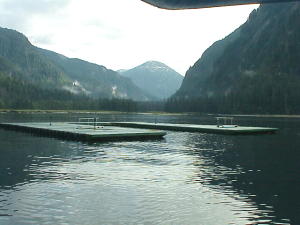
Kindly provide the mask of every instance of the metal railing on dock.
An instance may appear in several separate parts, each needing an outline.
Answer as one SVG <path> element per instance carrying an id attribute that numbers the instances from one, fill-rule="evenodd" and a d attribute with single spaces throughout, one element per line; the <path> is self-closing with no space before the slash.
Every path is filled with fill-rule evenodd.
<path id="1" fill-rule="evenodd" d="M 99 118 L 97 117 L 86 117 L 84 118 L 79 118 L 78 121 L 79 124 L 89 125 L 93 125 L 95 130 L 96 128 L 96 127 L 99 122 Z"/>
<path id="2" fill-rule="evenodd" d="M 224 126 L 231 127 L 229 126 L 234 127 L 238 127 L 238 125 L 234 125 L 233 123 L 234 117 L 216 117 L 217 121 L 217 127 L 226 127 Z"/>

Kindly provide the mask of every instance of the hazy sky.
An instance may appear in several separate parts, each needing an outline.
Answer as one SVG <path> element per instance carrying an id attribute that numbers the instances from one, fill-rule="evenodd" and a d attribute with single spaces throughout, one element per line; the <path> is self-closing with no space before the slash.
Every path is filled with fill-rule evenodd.
<path id="1" fill-rule="evenodd" d="M 223 38 L 246 21 L 250 12 L 259 6 L 253 5 L 177 11 L 169 11 L 155 8 L 139 0 L 0 0 L 0 26 L 17 30 L 25 34 L 34 45 L 60 53 L 70 57 L 79 58 L 102 65 L 114 70 L 131 68 L 150 60 L 162 61 L 182 74 L 190 67 L 213 42 Z"/>

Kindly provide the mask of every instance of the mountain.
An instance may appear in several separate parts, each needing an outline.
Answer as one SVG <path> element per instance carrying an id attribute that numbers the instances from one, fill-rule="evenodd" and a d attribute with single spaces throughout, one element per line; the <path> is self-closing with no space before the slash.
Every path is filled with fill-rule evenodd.
<path id="1" fill-rule="evenodd" d="M 0 50 L 1 72 L 5 72 L 19 77 L 26 81 L 34 83 L 38 85 L 46 88 L 48 87 L 61 86 L 71 81 L 62 71 L 37 52 L 37 48 L 30 44 L 30 43 L 26 37 L 20 33 L 9 29 L 0 28 Z"/>
<path id="2" fill-rule="evenodd" d="M 131 79 L 137 86 L 151 95 L 159 99 L 165 99 L 169 97 L 176 92 L 179 88 L 184 77 L 166 65 L 160 62 L 154 61 L 149 61 L 132 69 L 121 72 L 122 75 Z"/>
<path id="3" fill-rule="evenodd" d="M 99 65 L 91 63 L 78 59 L 69 58 L 54 52 L 39 48 L 32 45 L 24 35 L 16 31 L 4 28 L 0 28 L 0 72 L 4 74 L 8 74 L 43 89 L 52 89 L 65 90 L 75 94 L 85 95 L 96 98 L 121 98 L 139 100 L 148 100 L 151 98 L 134 84 L 131 80 L 120 75 L 116 72 Z"/>
<path id="4" fill-rule="evenodd" d="M 262 5 L 251 13 L 246 23 L 222 40 L 218 41 L 206 50 L 198 61 L 187 71 L 181 87 L 173 97 L 173 99 L 197 99 L 202 103 L 211 104 L 211 111 L 215 111 L 265 113 L 294 113 L 300 111 L 297 102 L 300 101 L 300 93 L 297 91 L 300 87 L 300 65 L 299 61 L 300 55 L 300 2 L 295 3 L 282 3 Z"/>

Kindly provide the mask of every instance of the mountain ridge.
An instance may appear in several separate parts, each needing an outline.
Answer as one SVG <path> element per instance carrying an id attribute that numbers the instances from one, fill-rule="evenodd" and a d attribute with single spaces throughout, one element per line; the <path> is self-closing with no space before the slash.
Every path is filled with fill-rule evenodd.
<path id="1" fill-rule="evenodd" d="M 272 5 L 262 5 L 251 13 L 247 21 L 231 34 L 223 39 L 215 43 L 203 53 L 202 57 L 187 71 L 186 75 L 181 87 L 173 97 L 173 101 L 183 99 L 189 99 L 207 105 L 205 110 L 209 111 L 220 112 L 273 113 L 294 113 L 300 110 L 295 101 L 300 100 L 300 96 L 295 90 L 300 88 L 300 64 L 297 62 L 300 57 L 300 29 L 300 2 L 295 3 L 279 3 Z"/>
<path id="2" fill-rule="evenodd" d="M 123 77 L 124 76 L 129 78 L 140 88 L 158 99 L 165 99 L 169 97 L 177 91 L 180 86 L 183 79 L 183 76 L 165 64 L 164 63 L 152 60 L 153 61 L 148 61 L 131 69 L 125 71 L 121 73 Z"/>
<path id="3" fill-rule="evenodd" d="M 10 64 L 10 71 L 5 72 L 13 74 L 18 73 L 19 78 L 27 81 L 42 88 L 51 89 L 55 88 L 67 90 L 74 93 L 89 95 L 96 98 L 128 98 L 136 100 L 147 100 L 152 99 L 130 80 L 121 76 L 116 72 L 105 67 L 79 59 L 73 59 L 49 50 L 39 48 L 31 44 L 26 36 L 17 31 L 5 28 L 0 28 L 0 56 L 2 60 L 2 66 Z"/>

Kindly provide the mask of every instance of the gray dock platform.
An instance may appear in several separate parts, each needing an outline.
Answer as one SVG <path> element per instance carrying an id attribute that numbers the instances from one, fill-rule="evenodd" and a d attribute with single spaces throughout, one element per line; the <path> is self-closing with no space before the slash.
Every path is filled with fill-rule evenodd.
<path id="1" fill-rule="evenodd" d="M 140 128 L 156 129 L 163 130 L 181 131 L 196 132 L 208 133 L 229 134 L 257 134 L 270 133 L 274 133 L 279 129 L 275 128 L 258 127 L 230 126 L 223 126 L 211 125 L 205 125 L 185 124 L 181 124 L 159 123 L 155 123 L 135 122 L 116 122 L 112 123 L 109 123 L 110 125 L 123 127 Z"/>
<path id="2" fill-rule="evenodd" d="M 146 129 L 126 128 L 122 127 L 108 126 L 96 126 L 80 124 L 64 123 L 60 123 L 56 122 L 54 123 L 0 123 L 0 128 L 8 129 L 27 132 L 45 136 L 55 137 L 63 139 L 68 139 L 84 141 L 102 141 L 113 140 L 117 141 L 122 140 L 128 140 L 151 139 L 156 139 L 163 138 L 166 132 Z"/>

